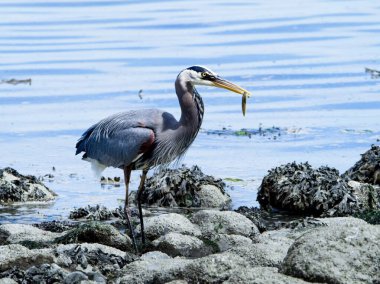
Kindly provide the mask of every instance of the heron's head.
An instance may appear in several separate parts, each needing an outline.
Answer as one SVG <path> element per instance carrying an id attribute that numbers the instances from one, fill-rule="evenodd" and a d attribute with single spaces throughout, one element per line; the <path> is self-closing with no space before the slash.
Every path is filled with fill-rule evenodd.
<path id="1" fill-rule="evenodd" d="M 199 66 L 193 66 L 184 70 L 180 73 L 188 77 L 187 79 L 190 80 L 193 85 L 203 85 L 216 87 L 223 88 L 248 97 L 252 94 L 250 92 L 237 85 L 222 78 L 217 74 L 211 70 L 205 67 Z"/>

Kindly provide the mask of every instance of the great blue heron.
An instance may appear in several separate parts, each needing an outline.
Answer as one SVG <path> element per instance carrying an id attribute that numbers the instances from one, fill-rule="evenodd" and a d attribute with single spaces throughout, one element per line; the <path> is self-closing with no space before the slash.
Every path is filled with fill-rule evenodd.
<path id="1" fill-rule="evenodd" d="M 181 118 L 177 121 L 171 113 L 155 109 L 136 110 L 119 113 L 106 118 L 89 128 L 82 136 L 76 144 L 76 154 L 84 152 L 83 159 L 91 162 L 95 168 L 115 167 L 123 169 L 125 181 L 126 190 L 124 211 L 134 246 L 137 252 L 135 239 L 129 216 L 128 203 L 128 194 L 131 170 L 142 170 L 141 178 L 137 197 L 141 229 L 142 244 L 146 243 L 141 205 L 141 198 L 148 169 L 161 165 L 167 165 L 184 154 L 195 138 L 201 126 L 204 112 L 204 105 L 201 97 L 195 88 L 195 85 L 203 85 L 224 88 L 245 96 L 251 95 L 248 91 L 220 77 L 209 69 L 199 66 L 192 66 L 180 72 L 175 82 L 175 87 L 181 110 Z"/>

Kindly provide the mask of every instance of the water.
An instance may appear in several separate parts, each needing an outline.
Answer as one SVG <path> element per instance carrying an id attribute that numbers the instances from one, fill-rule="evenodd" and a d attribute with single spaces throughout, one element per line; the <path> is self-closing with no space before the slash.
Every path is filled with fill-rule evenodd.
<path id="1" fill-rule="evenodd" d="M 66 218 L 71 208 L 91 204 L 103 204 L 111 208 L 116 207 L 124 196 L 124 187 L 102 187 L 92 173 L 89 165 L 73 155 L 75 142 L 85 129 L 107 115 L 128 109 L 156 107 L 168 110 L 178 117 L 179 111 L 173 83 L 179 71 L 191 65 L 204 65 L 253 92 L 253 98 L 248 100 L 247 117 L 242 117 L 239 96 L 220 89 L 198 88 L 204 99 L 206 111 L 202 130 L 183 161 L 188 165 L 198 164 L 206 173 L 223 178 L 235 178 L 244 180 L 240 182 L 229 182 L 234 207 L 241 205 L 257 206 L 256 193 L 262 178 L 270 168 L 292 161 L 309 161 L 313 166 L 328 165 L 344 171 L 354 164 L 369 147 L 380 139 L 379 111 L 380 103 L 380 79 L 375 79 L 364 72 L 365 67 L 380 69 L 380 5 L 375 1 L 262 1 L 146 1 L 40 0 L 36 1 L 4 0 L 0 2 L 0 80 L 19 79 L 32 79 L 32 84 L 0 84 L 0 167 L 11 166 L 23 173 L 41 176 L 52 172 L 56 179 L 46 184 L 59 194 L 57 201 L 46 205 L 26 205 L 0 208 L 0 222 L 30 222 Z M 273 135 L 248 137 L 243 136 L 207 134 L 225 128 L 233 132 L 242 128 L 256 129 L 260 128 L 280 127 L 283 134 L 275 139 Z M 120 170 L 108 169 L 105 176 L 121 176 Z M 133 173 L 132 188 L 137 188 L 138 173 Z M 138 95 L 141 88 L 142 100 Z"/>

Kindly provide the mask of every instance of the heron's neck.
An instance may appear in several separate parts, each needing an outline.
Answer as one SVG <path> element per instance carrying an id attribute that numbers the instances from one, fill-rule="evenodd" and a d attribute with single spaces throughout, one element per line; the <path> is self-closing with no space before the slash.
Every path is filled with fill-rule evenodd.
<path id="1" fill-rule="evenodd" d="M 203 102 L 201 97 L 197 91 L 192 84 L 188 81 L 183 82 L 176 80 L 175 86 L 177 94 L 181 109 L 181 113 L 180 124 L 194 131 L 198 132 L 202 122 L 204 110 Z"/>

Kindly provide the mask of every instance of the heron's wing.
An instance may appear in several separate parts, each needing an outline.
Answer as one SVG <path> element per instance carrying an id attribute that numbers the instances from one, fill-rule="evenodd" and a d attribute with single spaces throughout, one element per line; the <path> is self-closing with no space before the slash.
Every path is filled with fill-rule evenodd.
<path id="1" fill-rule="evenodd" d="M 126 165 L 128 165 L 143 153 L 148 150 L 150 146 L 154 143 L 155 135 L 153 129 L 147 127 L 142 123 L 137 120 L 126 119 L 125 114 L 124 117 L 114 116 L 101 121 L 88 129 L 79 140 L 76 146 L 77 150 L 76 154 L 81 152 L 85 152 L 83 157 L 93 159 L 106 166 L 119 167 Z"/>

